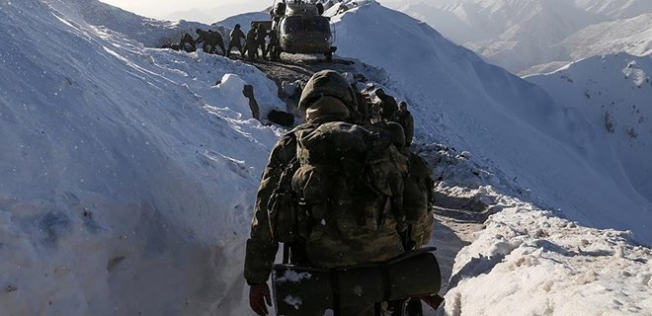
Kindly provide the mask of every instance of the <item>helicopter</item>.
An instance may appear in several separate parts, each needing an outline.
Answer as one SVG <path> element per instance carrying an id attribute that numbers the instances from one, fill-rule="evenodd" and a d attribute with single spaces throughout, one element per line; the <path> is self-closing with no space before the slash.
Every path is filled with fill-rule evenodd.
<path id="1" fill-rule="evenodd" d="M 322 16 L 325 7 L 320 3 L 310 3 L 303 0 L 295 0 L 287 1 L 283 0 L 275 3 L 270 12 L 271 21 L 264 21 L 252 22 L 252 26 L 255 24 L 262 24 L 266 29 L 275 31 L 278 36 L 281 51 L 292 54 L 323 54 L 327 61 L 332 61 L 333 55 L 337 48 L 332 45 L 334 40 L 333 31 L 331 28 L 330 18 Z"/>

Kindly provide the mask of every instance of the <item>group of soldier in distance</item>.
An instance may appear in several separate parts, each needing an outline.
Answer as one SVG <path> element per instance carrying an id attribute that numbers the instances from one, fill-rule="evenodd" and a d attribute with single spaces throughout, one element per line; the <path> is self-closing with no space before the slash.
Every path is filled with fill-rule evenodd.
<path id="1" fill-rule="evenodd" d="M 166 43 L 161 47 L 188 52 L 195 52 L 200 44 L 203 51 L 210 54 L 218 54 L 217 47 L 223 56 L 230 57 L 234 48 L 236 48 L 240 56 L 249 60 L 264 59 L 278 60 L 280 56 L 279 41 L 278 35 L 275 30 L 267 31 L 263 25 L 257 25 L 249 30 L 245 36 L 240 24 L 236 24 L 232 31 L 230 32 L 228 48 L 225 48 L 223 37 L 219 32 L 211 30 L 206 31 L 201 29 L 196 29 L 197 39 L 188 33 L 184 33 L 177 44 Z M 243 48 L 242 41 L 246 42 Z"/>

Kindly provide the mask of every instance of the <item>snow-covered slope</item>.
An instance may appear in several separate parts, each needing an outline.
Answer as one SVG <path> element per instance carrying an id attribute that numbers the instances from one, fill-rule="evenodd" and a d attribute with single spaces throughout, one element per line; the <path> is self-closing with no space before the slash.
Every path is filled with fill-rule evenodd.
<path id="1" fill-rule="evenodd" d="M 643 0 L 625 0 L 621 1 L 611 0 L 573 0 L 576 6 L 586 11 L 612 18 L 631 18 L 639 15 L 644 12 L 652 12 L 652 2 Z"/>
<path id="2" fill-rule="evenodd" d="M 277 132 L 253 120 L 241 91 L 243 82 L 255 85 L 262 113 L 281 105 L 274 83 L 252 67 L 217 56 L 147 49 L 143 44 L 92 23 L 84 13 L 98 4 L 93 1 L 25 1 L 0 2 L 0 73 L 0 212 L 0 315 L 176 315 L 245 314 L 242 304 L 241 253 L 259 176 Z M 147 20 L 118 11 L 104 15 L 110 29 L 120 29 L 126 24 L 137 25 Z M 151 33 L 144 30 L 140 39 L 175 33 L 181 30 L 162 26 Z M 233 306 L 229 296 L 237 297 Z M 222 85 L 213 85 L 222 78 Z"/>
<path id="3" fill-rule="evenodd" d="M 581 111 L 595 127 L 600 138 L 607 139 L 619 158 L 622 167 L 637 190 L 648 199 L 652 199 L 652 128 L 649 121 L 652 117 L 652 84 L 650 77 L 652 70 L 652 57 L 637 57 L 625 54 L 591 58 L 579 61 L 550 74 L 527 77 L 528 80 L 544 88 L 560 103 Z"/>
<path id="4" fill-rule="evenodd" d="M 504 0 L 422 0 L 400 5 L 398 9 L 430 24 L 446 36 L 484 56 L 487 60 L 514 72 L 525 74 L 532 73 L 542 67 L 537 65 L 555 62 L 567 62 L 596 55 L 595 53 L 615 53 L 625 50 L 632 54 L 642 54 L 650 50 L 649 43 L 652 39 L 649 30 L 652 25 L 649 19 L 640 15 L 652 13 L 652 2 L 644 0 L 606 0 L 596 1 L 582 0 L 572 1 L 550 0 L 522 1 Z"/>
<path id="5" fill-rule="evenodd" d="M 622 163 L 604 140 L 578 110 L 555 104 L 543 90 L 520 79 L 497 67 L 487 64 L 471 52 L 448 41 L 427 25 L 371 2 L 340 17 L 335 17 L 340 54 L 358 58 L 371 64 L 383 65 L 390 75 L 396 92 L 405 91 L 397 97 L 407 100 L 414 108 L 418 129 L 447 144 L 470 151 L 493 170 L 517 181 L 519 186 L 532 192 L 531 199 L 548 207 L 561 208 L 570 218 L 601 227 L 614 227 L 634 230 L 640 239 L 650 243 L 652 236 L 647 228 L 652 208 L 649 200 L 641 197 L 631 185 L 626 173 L 619 167 Z M 615 215 L 614 209 L 626 209 L 631 212 L 627 218 Z M 386 17 L 380 24 L 374 16 Z M 386 34 L 395 34 L 390 39 Z"/>
<path id="6" fill-rule="evenodd" d="M 148 20 L 115 9 L 95 11 L 99 4 L 91 0 L 27 0 L 0 2 L 0 104 L 0 310 L 1 315 L 250 315 L 242 274 L 243 249 L 260 175 L 271 146 L 282 131 L 251 120 L 247 102 L 240 93 L 244 83 L 253 84 L 262 113 L 281 106 L 276 85 L 254 67 L 218 56 L 148 48 L 188 27 Z M 493 216 L 487 230 L 478 234 L 479 240 L 457 258 L 453 294 L 447 297 L 447 315 L 476 315 L 504 297 L 523 300 L 518 289 L 557 289 L 554 285 L 569 285 L 569 294 L 549 296 L 530 290 L 533 312 L 554 309 L 569 297 L 585 305 L 596 292 L 601 299 L 620 293 L 612 305 L 584 310 L 591 314 L 612 312 L 615 305 L 649 310 L 651 303 L 644 295 L 650 288 L 649 249 L 634 246 L 637 240 L 650 244 L 649 203 L 629 185 L 628 174 L 619 168 L 619 158 L 580 111 L 558 105 L 543 90 L 481 60 L 471 52 L 450 43 L 426 25 L 369 1 L 357 1 L 360 6 L 334 18 L 338 34 L 338 52 L 384 68 L 390 76 L 382 84 L 389 92 L 409 102 L 417 122 L 417 141 L 428 144 L 436 140 L 466 151 L 464 161 L 483 168 L 445 179 L 443 191 L 454 195 L 473 191 L 479 199 L 507 212 Z M 594 278 L 570 278 L 585 265 L 586 260 L 596 260 Z M 537 267 L 535 259 L 543 263 L 538 284 L 525 277 Z M 506 305 L 486 315 L 522 315 Z M 480 291 L 488 278 L 499 287 L 515 291 Z M 630 229 L 633 233 L 595 230 L 581 225 Z M 552 279 L 552 275 L 579 281 L 581 286 Z M 493 294 L 491 301 L 476 298 L 482 294 Z M 563 216 L 579 221 L 574 223 L 556 217 Z M 471 259 L 480 255 L 491 261 Z"/>
<path id="7" fill-rule="evenodd" d="M 562 44 L 568 51 L 572 60 L 577 60 L 592 56 L 596 56 L 622 52 L 625 52 L 636 56 L 652 55 L 652 11 L 651 13 L 643 14 L 633 18 L 598 24 L 590 26 L 577 32 L 563 41 Z"/>

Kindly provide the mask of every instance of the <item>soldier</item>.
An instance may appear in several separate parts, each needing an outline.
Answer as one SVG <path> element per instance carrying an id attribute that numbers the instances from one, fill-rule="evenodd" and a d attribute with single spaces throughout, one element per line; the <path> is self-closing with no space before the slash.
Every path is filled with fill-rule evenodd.
<path id="1" fill-rule="evenodd" d="M 179 45 L 180 49 L 184 50 L 187 52 L 195 52 L 196 50 L 196 45 L 195 41 L 191 35 L 187 33 L 184 33 L 179 43 Z"/>
<path id="2" fill-rule="evenodd" d="M 256 28 L 251 28 L 247 34 L 246 39 L 245 50 L 244 48 L 243 54 L 245 54 L 246 53 L 249 60 L 253 60 L 256 58 L 258 58 L 258 54 L 256 38 L 257 34 Z"/>
<path id="3" fill-rule="evenodd" d="M 266 59 L 266 42 L 267 32 L 262 24 L 258 24 L 256 30 L 256 34 L 255 38 L 256 42 L 256 50 L 260 49 L 261 55 L 260 55 L 262 59 Z"/>
<path id="4" fill-rule="evenodd" d="M 412 236 L 428 237 L 427 231 L 411 233 L 407 230 L 429 214 L 428 191 L 433 186 L 421 182 L 424 173 L 420 172 L 411 179 L 408 175 L 408 158 L 392 145 L 394 135 L 404 139 L 400 125 L 393 123 L 398 129 L 398 133 L 382 126 L 361 126 L 354 123 L 359 118 L 356 96 L 348 81 L 336 71 L 324 70 L 313 75 L 302 92 L 298 108 L 305 113 L 307 122 L 281 138 L 273 149 L 262 178 L 255 205 L 250 237 L 247 241 L 244 275 L 250 287 L 250 306 L 257 315 L 267 315 L 271 297 L 267 284 L 279 243 L 289 246 L 290 261 L 297 266 L 325 269 L 339 269 L 384 262 L 423 242 L 411 240 Z M 355 297 L 335 307 L 335 315 L 356 316 L 373 315 L 375 302 Z M 286 315 L 323 315 L 324 310 L 303 310 Z M 387 177 L 371 183 L 365 170 L 374 170 L 375 174 Z M 366 150 L 374 153 L 374 162 L 368 161 Z M 350 155 L 341 160 L 338 155 Z M 429 221 L 425 226 L 433 227 Z"/>
<path id="5" fill-rule="evenodd" d="M 246 39 L 245 34 L 242 32 L 240 24 L 236 24 L 234 28 L 230 33 L 230 37 L 229 46 L 226 52 L 226 57 L 230 56 L 231 51 L 233 47 L 236 47 L 240 53 L 242 57 L 244 57 L 244 53 L 241 42 L 242 39 Z"/>
<path id="6" fill-rule="evenodd" d="M 398 109 L 397 101 L 392 96 L 386 95 L 383 89 L 376 89 L 375 94 L 380 100 L 379 106 L 380 108 L 379 112 L 383 120 L 395 120 L 395 115 Z"/>
<path id="7" fill-rule="evenodd" d="M 404 101 L 400 101 L 399 109 L 396 115 L 395 121 L 400 124 L 403 128 L 405 133 L 406 143 L 406 147 L 410 147 L 413 139 L 414 131 L 414 120 L 411 114 L 407 109 L 407 103 Z"/>
<path id="8" fill-rule="evenodd" d="M 280 59 L 280 55 L 281 51 L 280 42 L 278 35 L 278 34 L 275 30 L 271 30 L 269 33 L 270 40 L 268 45 L 266 54 L 269 54 L 271 60 L 275 61 Z"/>
<path id="9" fill-rule="evenodd" d="M 434 205 L 434 182 L 431 176 L 431 171 L 425 160 L 416 154 L 408 150 L 404 131 L 400 124 L 395 122 L 380 122 L 379 124 L 383 124 L 392 132 L 394 145 L 409 159 L 409 171 L 408 176 L 405 181 L 405 187 L 403 199 L 403 208 L 406 210 L 413 210 L 407 212 L 410 216 L 406 221 L 408 227 L 406 231 L 410 235 L 403 238 L 408 241 L 407 247 L 411 249 L 418 249 L 426 245 L 432 236 L 434 221 L 432 205 Z M 408 316 L 414 316 L 423 315 L 422 303 L 420 299 L 412 299 L 407 302 L 406 311 Z M 443 300 L 439 295 L 421 298 L 435 310 Z M 399 301 L 397 302 L 392 302 L 394 309 L 400 308 L 404 302 Z"/>
<path id="10" fill-rule="evenodd" d="M 204 42 L 202 47 L 204 52 L 212 54 L 216 54 L 216 48 L 219 47 L 224 55 L 226 55 L 226 49 L 225 49 L 222 36 L 217 32 L 210 30 L 207 32 L 197 28 L 196 33 L 198 34 L 198 38 L 194 41 L 197 44 Z"/>

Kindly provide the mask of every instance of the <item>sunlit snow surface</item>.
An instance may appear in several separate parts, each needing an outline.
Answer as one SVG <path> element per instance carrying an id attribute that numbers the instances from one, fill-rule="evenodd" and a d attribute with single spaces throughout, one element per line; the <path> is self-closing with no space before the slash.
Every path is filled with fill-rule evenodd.
<path id="1" fill-rule="evenodd" d="M 285 105 L 277 97 L 276 85 L 255 68 L 241 62 L 199 52 L 191 54 L 151 48 L 194 28 L 199 24 L 175 24 L 146 20 L 91 0 L 0 0 L 0 157 L 0 315 L 250 315 L 242 272 L 243 252 L 256 191 L 269 151 L 282 131 L 251 119 L 246 100 L 238 91 L 243 83 L 253 84 L 262 114 Z M 385 68 L 390 77 L 381 84 L 400 99 L 408 99 L 417 123 L 417 141 L 429 144 L 436 141 L 470 152 L 467 156 L 482 172 L 477 180 L 473 172 L 456 172 L 457 165 L 448 166 L 440 190 L 451 195 L 470 193 L 504 211 L 492 216 L 473 244 L 457 256 L 445 309 L 448 315 L 493 315 L 644 314 L 650 311 L 650 251 L 635 242 L 651 243 L 649 202 L 634 190 L 619 164 L 618 155 L 605 153 L 610 143 L 595 136 L 595 127 L 578 111 L 556 104 L 544 91 L 482 61 L 470 51 L 454 46 L 429 27 L 374 3 L 358 2 L 364 6 L 335 17 L 339 54 Z M 591 229 L 583 226 L 630 229 L 633 233 Z"/>

